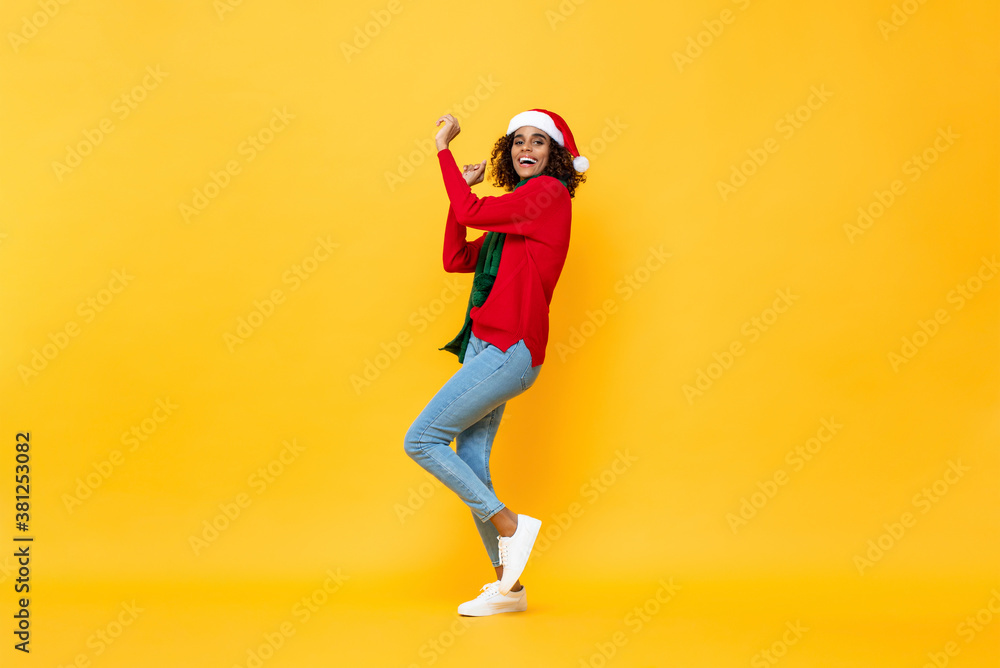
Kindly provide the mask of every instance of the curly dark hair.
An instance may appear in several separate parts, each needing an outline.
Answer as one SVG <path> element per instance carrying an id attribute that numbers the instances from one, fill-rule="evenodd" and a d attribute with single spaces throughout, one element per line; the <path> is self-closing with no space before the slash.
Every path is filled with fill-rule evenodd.
<path id="1" fill-rule="evenodd" d="M 493 184 L 507 191 L 512 191 L 521 179 L 515 170 L 511 153 L 511 149 L 514 138 L 514 132 L 498 139 L 492 151 L 490 166 L 493 176 Z M 586 180 L 585 173 L 576 172 L 573 166 L 573 156 L 568 150 L 549 138 L 549 155 L 546 167 L 542 173 L 566 182 L 571 199 L 575 194 L 576 188 Z"/>

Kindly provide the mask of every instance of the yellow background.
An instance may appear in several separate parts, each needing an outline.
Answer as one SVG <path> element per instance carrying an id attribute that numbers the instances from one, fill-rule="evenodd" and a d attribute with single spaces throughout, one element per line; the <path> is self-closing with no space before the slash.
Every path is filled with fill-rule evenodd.
<path id="1" fill-rule="evenodd" d="M 10 0 L 0 13 L 0 136 L 5 158 L 0 168 L 1 476 L 0 638 L 4 666 L 248 666 L 273 635 L 265 666 L 466 666 L 518 665 L 767 666 L 766 648 L 782 666 L 922 666 L 953 641 L 948 666 L 993 666 L 1000 658 L 998 505 L 999 281 L 985 267 L 998 248 L 998 9 L 995 2 L 844 2 L 529 3 L 107 2 Z M 531 594 L 528 613 L 462 621 L 453 609 L 493 576 L 468 510 L 402 452 L 405 429 L 459 364 L 442 347 L 462 324 L 471 276 L 445 274 L 440 258 L 447 201 L 430 139 L 437 116 L 452 111 L 463 127 L 452 148 L 460 165 L 485 159 L 512 115 L 538 106 L 564 116 L 592 167 L 576 196 L 570 253 L 553 300 L 546 363 L 534 388 L 509 404 L 494 450 L 493 475 L 501 500 L 544 521 L 543 538 L 523 579 Z M 14 438 L 31 432 L 31 654 L 14 651 Z M 905 363 L 891 361 L 936 313 L 944 320 Z M 827 439 L 799 470 L 785 457 L 820 433 Z M 849 227 L 880 198 L 893 201 L 861 234 Z M 183 215 L 214 176 L 224 184 L 197 215 Z M 716 376 L 701 395 L 684 394 L 702 371 Z M 55 165 L 89 144 L 89 152 L 68 172 Z M 242 318 L 258 322 L 244 342 L 232 344 Z M 744 501 L 760 506 L 745 524 L 732 523 Z M 724 369 L 710 366 L 735 344 L 742 352 Z M 961 624 L 978 614 L 988 622 L 970 638 Z M 868 565 L 858 565 L 879 538 L 887 549 Z M 770 311 L 781 290 L 796 297 L 783 312 Z M 886 534 L 909 511 L 913 520 L 898 538 Z M 133 450 L 121 439 L 135 427 L 145 436 Z M 666 603 L 655 598 L 671 580 L 680 590 Z M 344 580 L 335 593 L 322 592 L 329 572 Z M 926 152 L 933 164 L 913 173 L 911 159 Z M 304 620 L 303 596 L 325 601 Z M 736 169 L 746 181 L 722 196 Z M 295 284 L 296 265 L 315 270 Z M 958 285 L 975 295 L 958 306 Z"/>

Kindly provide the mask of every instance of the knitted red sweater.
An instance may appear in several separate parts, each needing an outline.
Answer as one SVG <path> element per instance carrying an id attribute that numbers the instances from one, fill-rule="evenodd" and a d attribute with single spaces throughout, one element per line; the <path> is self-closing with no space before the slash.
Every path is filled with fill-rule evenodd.
<path id="1" fill-rule="evenodd" d="M 556 178 L 544 175 L 531 178 L 514 191 L 500 196 L 476 197 L 465 180 L 449 148 L 437 152 L 445 186 L 450 201 L 443 248 L 443 268 L 449 272 L 473 272 L 485 234 L 470 242 L 466 241 L 466 228 L 506 233 L 496 280 L 488 297 L 481 307 L 471 307 L 472 332 L 481 339 L 505 351 L 523 337 L 531 355 L 533 367 L 543 364 L 548 337 L 549 304 L 567 255 L 571 225 L 571 200 L 568 189 Z"/>

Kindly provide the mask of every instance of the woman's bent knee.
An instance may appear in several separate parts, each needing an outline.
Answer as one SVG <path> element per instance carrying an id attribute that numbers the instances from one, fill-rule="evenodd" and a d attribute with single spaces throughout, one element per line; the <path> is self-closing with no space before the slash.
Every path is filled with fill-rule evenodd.
<path id="1" fill-rule="evenodd" d="M 409 428 L 404 437 L 404 450 L 409 457 L 416 458 L 423 450 L 424 445 L 420 440 L 421 435 L 415 424 Z"/>

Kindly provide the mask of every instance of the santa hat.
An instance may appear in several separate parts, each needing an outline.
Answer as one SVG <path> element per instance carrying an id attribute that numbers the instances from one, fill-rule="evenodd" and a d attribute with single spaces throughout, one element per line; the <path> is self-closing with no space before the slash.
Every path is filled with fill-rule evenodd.
<path id="1" fill-rule="evenodd" d="M 589 161 L 586 157 L 579 155 L 573 136 L 567 124 L 558 114 L 542 109 L 535 109 L 519 113 L 511 119 L 506 134 L 510 134 L 519 128 L 525 126 L 537 127 L 547 133 L 554 141 L 568 150 L 573 157 L 573 167 L 578 172 L 584 172 L 589 166 Z"/>

